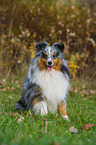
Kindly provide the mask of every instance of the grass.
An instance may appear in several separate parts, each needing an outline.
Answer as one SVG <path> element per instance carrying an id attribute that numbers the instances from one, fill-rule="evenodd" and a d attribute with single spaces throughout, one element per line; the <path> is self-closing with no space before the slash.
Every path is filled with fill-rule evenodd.
<path id="1" fill-rule="evenodd" d="M 22 90 L 22 81 L 13 79 L 10 81 L 6 82 L 2 81 L 4 82 L 1 84 L 0 95 L 0 145 L 96 145 L 96 97 L 96 93 L 92 92 L 92 85 L 86 84 L 88 85 L 84 85 L 82 81 L 72 81 L 72 88 L 69 94 L 68 98 L 68 102 L 67 109 L 68 115 L 71 121 L 69 123 L 56 113 L 55 115 L 49 114 L 43 117 L 39 116 L 35 116 L 29 111 L 21 114 L 14 110 L 13 110 L 15 102 L 20 98 Z M 82 126 L 86 124 L 94 124 L 94 126 L 88 129 L 82 129 Z M 69 129 L 74 126 L 74 127 L 79 131 L 75 133 L 71 133 Z M 19 123 L 19 121 L 20 117 L 21 119 Z M 93 89 L 95 88 L 93 85 Z"/>

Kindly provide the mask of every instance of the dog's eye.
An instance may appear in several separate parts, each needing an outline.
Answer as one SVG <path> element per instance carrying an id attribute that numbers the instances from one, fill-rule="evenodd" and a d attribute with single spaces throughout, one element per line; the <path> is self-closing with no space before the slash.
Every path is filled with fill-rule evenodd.
<path id="1" fill-rule="evenodd" d="M 56 57 L 55 53 L 53 56 L 54 60 Z"/>
<path id="2" fill-rule="evenodd" d="M 52 53 L 53 58 L 55 59 L 56 57 L 55 53 Z"/>
<path id="3" fill-rule="evenodd" d="M 48 55 L 46 54 L 45 54 L 44 57 L 46 60 Z"/>

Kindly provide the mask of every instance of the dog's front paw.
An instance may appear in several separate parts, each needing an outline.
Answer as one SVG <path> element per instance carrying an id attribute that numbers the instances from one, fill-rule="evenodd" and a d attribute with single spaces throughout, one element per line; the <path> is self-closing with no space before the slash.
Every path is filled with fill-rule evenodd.
<path id="1" fill-rule="evenodd" d="M 69 122 L 71 120 L 67 117 L 69 116 L 61 116 L 65 119 L 67 119 L 65 120 Z"/>

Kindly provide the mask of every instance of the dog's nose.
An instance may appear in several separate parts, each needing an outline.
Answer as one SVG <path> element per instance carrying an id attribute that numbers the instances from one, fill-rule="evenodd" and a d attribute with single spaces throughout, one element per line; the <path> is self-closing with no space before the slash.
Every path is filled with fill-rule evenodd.
<path id="1" fill-rule="evenodd" d="M 52 63 L 52 61 L 48 61 L 48 65 L 51 65 Z"/>

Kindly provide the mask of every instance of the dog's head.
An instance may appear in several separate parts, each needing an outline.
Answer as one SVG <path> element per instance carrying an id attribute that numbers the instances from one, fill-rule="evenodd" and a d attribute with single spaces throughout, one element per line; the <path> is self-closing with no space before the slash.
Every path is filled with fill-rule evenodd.
<path id="1" fill-rule="evenodd" d="M 57 43 L 57 42 L 52 45 L 54 46 L 48 46 L 48 43 L 47 42 L 43 42 L 36 45 L 37 52 L 40 54 L 38 55 L 40 55 L 38 59 L 38 62 L 40 69 L 44 70 L 48 69 L 49 71 L 53 70 L 51 69 L 60 70 L 60 65 L 62 60 L 61 59 L 61 54 L 64 54 L 64 48 L 65 48 L 63 44 L 61 44 Z"/>

